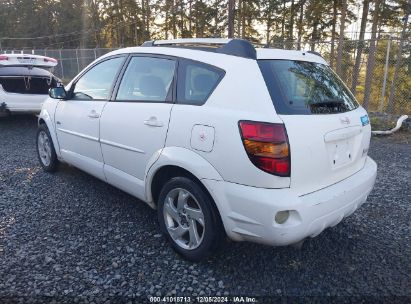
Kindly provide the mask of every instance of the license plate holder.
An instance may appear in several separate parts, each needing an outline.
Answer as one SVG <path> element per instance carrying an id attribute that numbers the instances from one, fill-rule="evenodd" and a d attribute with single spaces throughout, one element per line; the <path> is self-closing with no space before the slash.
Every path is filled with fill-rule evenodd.
<path id="1" fill-rule="evenodd" d="M 352 160 L 352 144 L 351 140 L 347 139 L 332 143 L 331 145 L 333 145 L 329 151 L 332 164 L 333 168 L 338 168 L 343 166 L 351 162 Z"/>
<path id="2" fill-rule="evenodd" d="M 22 64 L 33 65 L 35 63 L 36 59 L 34 58 L 17 58 L 18 62 Z"/>

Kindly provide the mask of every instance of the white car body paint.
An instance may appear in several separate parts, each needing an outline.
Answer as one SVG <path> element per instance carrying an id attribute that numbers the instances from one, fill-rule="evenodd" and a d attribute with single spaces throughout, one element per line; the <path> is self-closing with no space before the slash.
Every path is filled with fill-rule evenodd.
<path id="1" fill-rule="evenodd" d="M 97 60 L 120 54 L 156 54 L 199 61 L 223 69 L 226 74 L 203 106 L 166 103 L 125 103 L 107 102 L 72 105 L 75 101 L 57 101 L 49 98 L 45 103 L 39 119 L 47 124 L 60 159 L 73 165 L 135 196 L 155 208 L 151 184 L 156 172 L 165 166 L 178 166 L 188 171 L 201 181 L 215 201 L 227 234 L 232 240 L 249 241 L 273 245 L 285 245 L 298 242 L 307 237 L 314 237 L 326 228 L 337 224 L 363 204 L 374 185 L 377 167 L 374 161 L 367 156 L 371 132 L 370 125 L 362 126 L 359 118 L 367 113 L 362 107 L 346 113 L 323 115 L 277 115 L 271 98 L 256 60 L 205 51 L 157 46 L 126 48 L 109 53 Z M 284 124 L 289 138 L 291 153 L 291 177 L 282 177 L 269 174 L 259 169 L 251 163 L 242 143 L 238 125 L 239 120 L 245 120 Z M 327 64 L 324 59 L 309 52 L 265 49 L 257 49 L 257 59 L 284 59 Z M 213 129 L 213 146 L 203 145 L 192 140 L 194 126 L 207 126 Z M 277 224 L 274 219 L 277 211 L 290 210 L 290 218 L 283 224 Z M 349 145 L 352 155 L 342 153 Z M 96 118 L 87 117 L 94 110 Z M 75 83 L 75 78 L 67 87 Z"/>
<path id="2" fill-rule="evenodd" d="M 41 110 L 43 102 L 47 99 L 48 95 L 28 94 L 23 94 L 6 92 L 0 83 L 0 104 L 5 101 L 8 110 L 13 113 L 39 113 Z"/>

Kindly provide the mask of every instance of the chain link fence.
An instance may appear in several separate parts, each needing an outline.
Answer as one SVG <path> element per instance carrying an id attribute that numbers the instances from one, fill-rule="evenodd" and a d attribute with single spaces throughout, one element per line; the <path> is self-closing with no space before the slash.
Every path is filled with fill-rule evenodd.
<path id="1" fill-rule="evenodd" d="M 46 56 L 54 58 L 58 60 L 58 65 L 53 68 L 53 74 L 60 78 L 64 83 L 67 83 L 73 78 L 84 68 L 96 59 L 105 54 L 114 50 L 110 48 L 95 48 L 93 49 L 18 49 L 20 50 L 12 49 L 0 50 L 0 53 L 17 53 L 32 54 Z"/>
<path id="2" fill-rule="evenodd" d="M 298 49 L 309 50 L 317 52 L 327 60 L 353 92 L 360 103 L 364 103 L 364 96 L 366 91 L 367 73 L 368 73 L 369 90 L 368 110 L 372 112 L 389 112 L 395 114 L 411 114 L 411 44 L 408 40 L 402 42 L 403 46 L 399 53 L 401 40 L 393 37 L 375 40 L 375 62 L 373 72 L 367 71 L 367 65 L 370 55 L 372 40 L 344 40 L 340 61 L 338 63 L 338 40 L 333 45 L 331 41 L 307 41 L 300 43 L 293 41 L 276 41 L 270 44 L 270 47 L 284 49 Z M 58 59 L 59 63 L 54 69 L 53 73 L 67 83 L 81 70 L 97 58 L 115 49 L 105 48 L 97 48 L 93 49 L 20 49 L 16 50 L 10 49 L 4 50 L 0 49 L 0 53 L 28 53 L 48 56 Z"/>

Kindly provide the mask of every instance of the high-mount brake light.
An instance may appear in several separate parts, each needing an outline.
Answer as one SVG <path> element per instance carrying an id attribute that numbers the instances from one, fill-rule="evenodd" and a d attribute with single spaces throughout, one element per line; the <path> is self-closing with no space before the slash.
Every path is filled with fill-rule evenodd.
<path id="1" fill-rule="evenodd" d="M 290 176 L 290 152 L 288 138 L 284 124 L 267 123 L 250 121 L 240 121 L 239 125 L 242 138 L 245 149 L 251 161 L 255 166 L 264 171 L 271 174 L 281 176 Z"/>
<path id="2" fill-rule="evenodd" d="M 4 55 L 0 55 L 0 61 L 4 61 L 8 60 L 8 56 Z"/>

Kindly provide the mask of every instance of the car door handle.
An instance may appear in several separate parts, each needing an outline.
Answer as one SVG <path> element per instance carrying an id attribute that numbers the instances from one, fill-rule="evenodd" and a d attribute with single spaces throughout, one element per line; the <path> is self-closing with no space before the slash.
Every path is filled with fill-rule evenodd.
<path id="1" fill-rule="evenodd" d="M 144 121 L 144 124 L 149 126 L 156 127 L 162 127 L 163 125 L 164 124 L 160 121 L 158 121 L 156 117 L 150 117 L 149 119 Z"/>
<path id="2" fill-rule="evenodd" d="M 100 117 L 100 113 L 99 115 L 95 110 L 93 110 L 89 113 L 88 117 L 91 118 L 98 118 Z"/>

